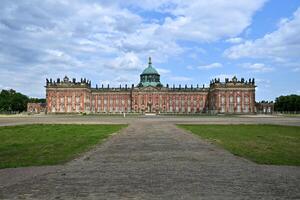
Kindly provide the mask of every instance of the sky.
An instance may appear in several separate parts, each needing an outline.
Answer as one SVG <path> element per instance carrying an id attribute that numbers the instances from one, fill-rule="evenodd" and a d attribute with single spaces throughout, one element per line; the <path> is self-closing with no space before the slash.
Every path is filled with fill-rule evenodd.
<path id="1" fill-rule="evenodd" d="M 1 0 L 0 5 L 0 89 L 14 89 L 31 97 L 45 98 L 45 78 L 62 78 L 66 75 L 70 78 L 79 78 L 84 77 L 92 81 L 92 86 L 104 84 L 117 87 L 121 84 L 138 84 L 140 74 L 147 65 L 148 59 L 151 55 L 153 66 L 160 72 L 162 84 L 177 85 L 205 84 L 207 86 L 212 78 L 220 78 L 222 82 L 226 77 L 231 78 L 235 76 L 246 79 L 255 78 L 256 84 L 256 101 L 272 100 L 281 95 L 300 94 L 300 0 L 237 0 L 233 1 L 223 0 L 145 0 L 141 1 L 135 0 L 27 0 Z"/>

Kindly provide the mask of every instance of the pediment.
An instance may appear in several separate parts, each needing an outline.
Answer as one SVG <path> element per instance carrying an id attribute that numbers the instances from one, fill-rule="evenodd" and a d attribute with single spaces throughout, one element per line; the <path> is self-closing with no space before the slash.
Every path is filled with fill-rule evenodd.
<path id="1" fill-rule="evenodd" d="M 141 91 L 158 91 L 161 89 L 159 87 L 149 86 L 145 86 L 147 87 L 143 87 L 137 88 Z"/>

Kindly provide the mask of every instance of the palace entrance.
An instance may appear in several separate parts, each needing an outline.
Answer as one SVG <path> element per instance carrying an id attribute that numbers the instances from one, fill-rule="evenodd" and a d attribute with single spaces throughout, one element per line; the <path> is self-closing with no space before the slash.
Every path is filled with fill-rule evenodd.
<path id="1" fill-rule="evenodd" d="M 150 100 L 147 104 L 147 111 L 148 113 L 152 113 L 153 111 L 153 105 L 151 101 Z"/>

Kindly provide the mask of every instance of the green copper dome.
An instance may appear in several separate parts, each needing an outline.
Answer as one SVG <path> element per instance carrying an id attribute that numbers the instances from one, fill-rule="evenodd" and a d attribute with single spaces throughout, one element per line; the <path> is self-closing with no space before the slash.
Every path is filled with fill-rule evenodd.
<path id="1" fill-rule="evenodd" d="M 159 74 L 156 69 L 152 67 L 151 58 L 152 57 L 149 57 L 149 61 L 148 66 L 146 69 L 144 69 L 141 75 L 152 74 Z"/>
<path id="2" fill-rule="evenodd" d="M 140 76 L 140 82 L 138 86 L 141 87 L 153 86 L 154 87 L 162 87 L 162 84 L 160 82 L 160 76 L 156 69 L 152 67 L 151 57 L 149 57 L 149 61 L 148 66 L 147 68 L 143 70 L 142 74 Z"/>

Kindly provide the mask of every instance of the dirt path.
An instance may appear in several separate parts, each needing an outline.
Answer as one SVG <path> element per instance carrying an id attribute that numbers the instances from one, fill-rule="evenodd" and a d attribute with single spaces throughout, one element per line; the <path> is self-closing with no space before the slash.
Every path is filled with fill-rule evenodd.
<path id="1" fill-rule="evenodd" d="M 294 199 L 300 199 L 300 167 L 285 167 L 257 165 L 251 162 L 233 155 L 202 140 L 195 136 L 177 128 L 173 123 L 148 120 L 137 120 L 119 134 L 113 136 L 106 142 L 84 156 L 52 171 L 25 180 L 21 180 L 16 184 L 11 184 L 0 188 L 0 199 Z"/>

